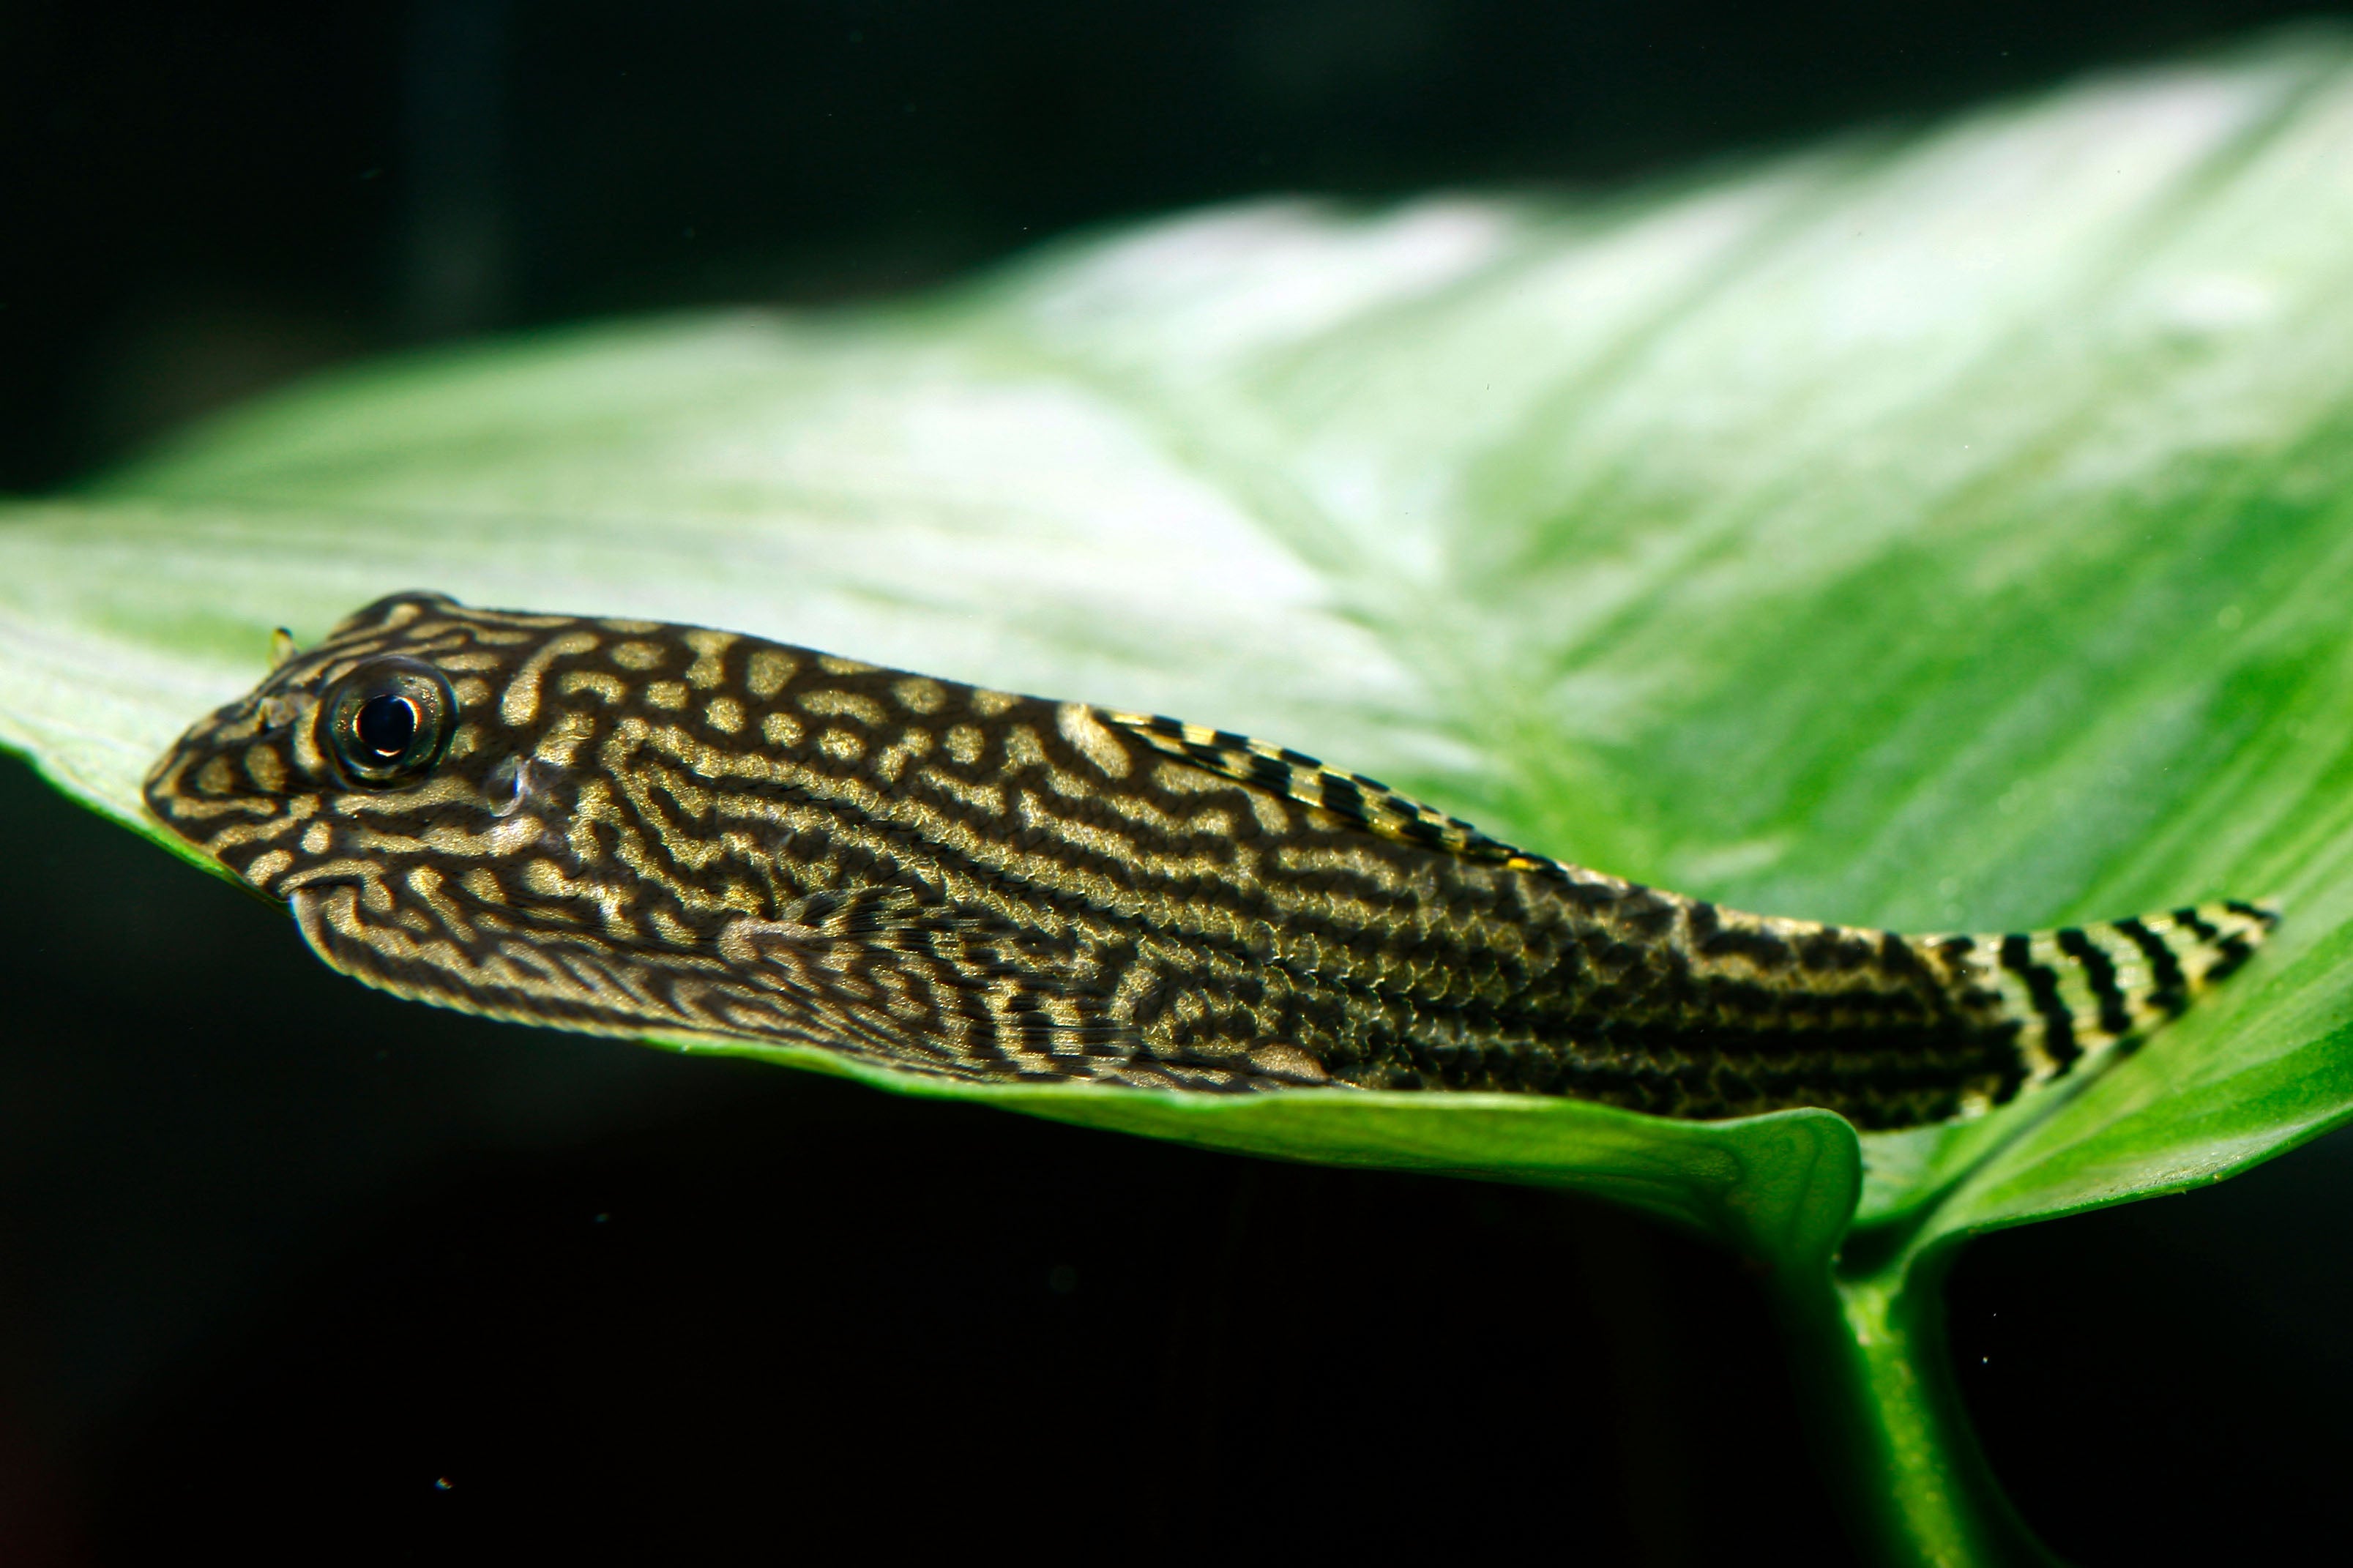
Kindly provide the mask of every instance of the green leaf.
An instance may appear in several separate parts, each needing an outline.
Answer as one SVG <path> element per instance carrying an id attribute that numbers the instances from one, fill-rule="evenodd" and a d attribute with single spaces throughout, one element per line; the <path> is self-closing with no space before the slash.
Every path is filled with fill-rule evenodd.
<path id="1" fill-rule="evenodd" d="M 363 368 L 236 415 L 64 501 L 16 507 L 0 524 L 0 735 L 79 797 L 142 831 L 138 778 L 180 727 L 257 679 L 271 626 L 307 637 L 384 591 L 429 585 L 482 604 L 657 616 L 738 628 L 986 683 L 1194 717 L 1278 740 L 1388 779 L 1530 847 L 1752 909 L 1908 929 L 2006 929 L 2122 914 L 2219 894 L 2284 896 L 2291 914 L 2273 949 L 2213 1002 L 2106 1075 L 1970 1124 L 1862 1140 L 1824 1112 L 1691 1126 L 1563 1101 L 1324 1093 L 1198 1103 L 1096 1090 L 890 1085 L 1262 1153 L 1466 1172 L 1609 1193 L 1787 1265 L 1827 1258 L 1869 1166 L 1861 1220 L 1909 1257 L 1965 1233 L 2217 1178 L 2332 1125 L 2353 1110 L 2353 59 L 2337 34 L 2306 32 L 2221 60 L 2089 84 L 1957 120 L 1598 198 L 1437 199 L 1367 214 L 1287 202 L 1214 211 L 1066 246 L 945 297 L 862 313 L 750 312 L 596 327 Z"/>

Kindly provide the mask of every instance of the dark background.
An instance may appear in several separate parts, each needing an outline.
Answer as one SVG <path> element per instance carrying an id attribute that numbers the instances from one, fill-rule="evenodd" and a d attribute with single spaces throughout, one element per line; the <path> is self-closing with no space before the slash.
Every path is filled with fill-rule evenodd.
<path id="1" fill-rule="evenodd" d="M 462 1540 L 699 1554 L 941 1548 L 970 1554 L 1502 1558 L 1659 1563 L 1844 1553 L 1755 1280 L 1704 1247 L 1609 1211 L 1510 1189 L 1256 1163 L 884 1096 L 807 1076 L 419 1013 L 330 976 L 276 913 L 87 816 L 1 763 L 0 996 L 0 1562 L 146 1563 L 219 1542 L 262 1560 L 397 1557 Z M 200 5 L 90 0 L 0 8 L 0 490 L 59 489 L 191 416 L 311 368 L 409 344 L 592 313 L 881 294 L 951 277 L 1069 227 L 1259 192 L 1407 193 L 1439 184 L 1596 184 L 1870 121 L 1900 121 L 2237 34 L 2311 8 L 2181 0 L 1535 5 L 1482 0 L 930 0 L 926 3 Z M 2089 1563 L 2262 1559 L 2337 1521 L 2353 1396 L 2353 1145 L 2340 1135 L 2214 1191 L 2027 1229 L 1973 1246 L 1948 1292 L 1964 1384 L 1998 1469 L 2052 1542 Z"/>

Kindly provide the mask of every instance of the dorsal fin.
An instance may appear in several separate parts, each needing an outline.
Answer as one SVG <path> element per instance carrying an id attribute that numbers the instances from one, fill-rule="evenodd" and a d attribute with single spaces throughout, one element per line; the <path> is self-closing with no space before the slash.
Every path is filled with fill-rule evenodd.
<path id="1" fill-rule="evenodd" d="M 1493 838 L 1468 824 L 1363 775 L 1334 770 L 1312 756 L 1240 735 L 1165 717 L 1095 710 L 1101 721 L 1128 731 L 1163 753 L 1205 770 L 1322 810 L 1381 837 L 1423 847 L 1451 852 L 1468 859 L 1524 869 L 1566 874 L 1559 863 Z"/>

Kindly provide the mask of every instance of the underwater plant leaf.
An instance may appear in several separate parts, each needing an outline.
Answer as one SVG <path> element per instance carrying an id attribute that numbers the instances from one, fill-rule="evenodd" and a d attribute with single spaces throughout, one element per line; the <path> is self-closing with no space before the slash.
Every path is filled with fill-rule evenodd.
<path id="1" fill-rule="evenodd" d="M 2282 896 L 2290 913 L 2271 948 L 2211 1001 L 2110 1071 L 1966 1124 L 1861 1139 L 1826 1112 L 1680 1125 L 1571 1102 L 1310 1091 L 1245 1102 L 891 1079 L 889 1086 L 1252 1152 L 1488 1174 L 1609 1192 L 1770 1258 L 1826 1257 L 1866 1165 L 1862 1219 L 1955 1235 L 2221 1176 L 2353 1114 L 2353 58 L 2339 34 L 2294 33 L 2218 60 L 2097 79 L 1956 119 L 1597 197 L 1437 198 L 1367 214 L 1297 202 L 1226 208 L 1060 245 L 971 286 L 883 310 L 721 314 L 577 329 L 362 367 L 238 411 L 71 496 L 0 513 L 0 737 L 79 797 L 143 832 L 139 775 L 183 725 L 257 679 L 273 626 L 307 638 L 383 592 L 435 587 L 477 604 L 694 620 L 997 686 L 1187 717 L 1261 735 L 1376 775 L 1532 848 L 1748 909 L 1914 931 L 2029 929 L 2227 896 Z"/>

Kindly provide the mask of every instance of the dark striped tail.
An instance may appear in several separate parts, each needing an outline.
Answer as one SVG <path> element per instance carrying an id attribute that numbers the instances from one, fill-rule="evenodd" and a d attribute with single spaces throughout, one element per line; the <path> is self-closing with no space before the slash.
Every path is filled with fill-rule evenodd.
<path id="1" fill-rule="evenodd" d="M 2231 900 L 2106 923 L 2027 934 L 1983 935 L 1949 939 L 1947 951 L 1966 943 L 1968 966 L 2000 993 L 2006 1012 L 2020 1021 L 2018 1088 L 2030 1088 L 2067 1074 L 2084 1061 L 2137 1040 L 2182 1012 L 2201 991 L 2232 973 L 2261 945 L 2280 918 L 2277 909 Z"/>

